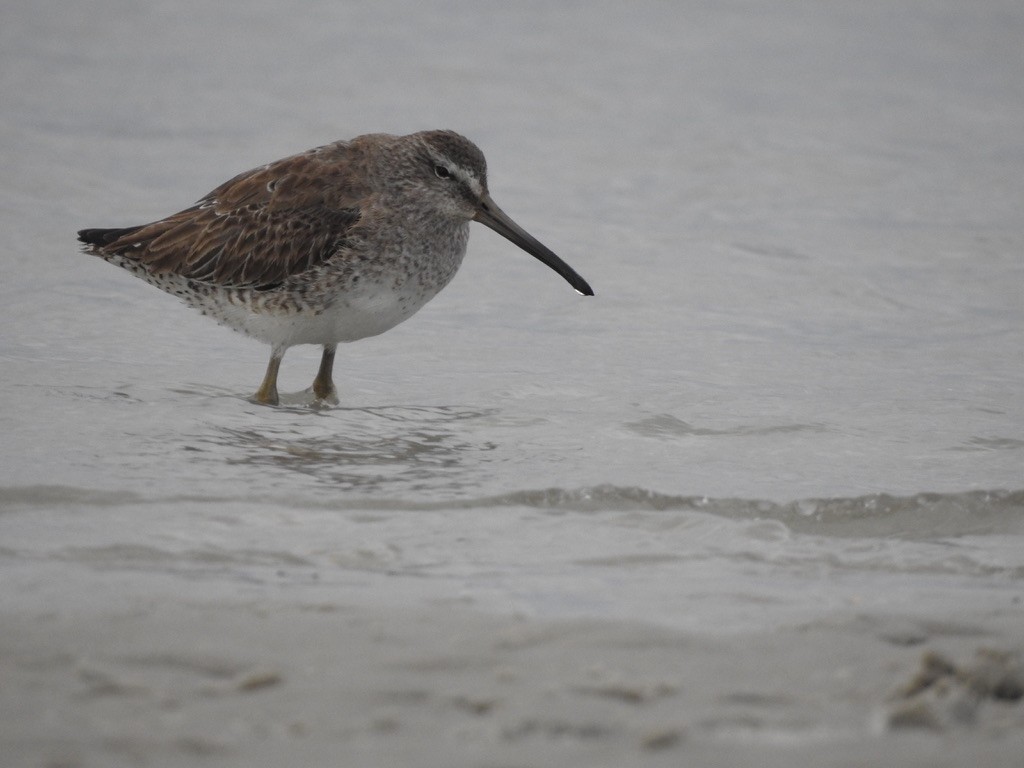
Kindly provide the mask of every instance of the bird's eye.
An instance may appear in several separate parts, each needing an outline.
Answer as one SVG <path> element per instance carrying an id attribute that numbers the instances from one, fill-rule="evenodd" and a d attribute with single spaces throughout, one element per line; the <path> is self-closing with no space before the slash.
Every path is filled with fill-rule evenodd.
<path id="1" fill-rule="evenodd" d="M 448 168 L 442 165 L 435 165 L 434 170 L 436 176 L 441 179 L 448 179 L 451 177 L 451 173 Z"/>

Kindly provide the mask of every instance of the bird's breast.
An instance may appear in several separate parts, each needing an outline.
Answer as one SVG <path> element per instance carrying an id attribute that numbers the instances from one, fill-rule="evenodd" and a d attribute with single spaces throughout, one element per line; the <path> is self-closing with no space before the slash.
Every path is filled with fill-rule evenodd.
<path id="1" fill-rule="evenodd" d="M 315 312 L 317 319 L 307 318 L 305 325 L 314 338 L 296 343 L 322 343 L 351 341 L 385 332 L 412 316 L 443 289 L 453 278 L 465 255 L 468 238 L 468 225 L 463 230 L 441 241 L 429 237 L 405 238 L 400 242 L 380 246 L 366 258 L 350 261 L 323 285 L 325 289 Z"/>

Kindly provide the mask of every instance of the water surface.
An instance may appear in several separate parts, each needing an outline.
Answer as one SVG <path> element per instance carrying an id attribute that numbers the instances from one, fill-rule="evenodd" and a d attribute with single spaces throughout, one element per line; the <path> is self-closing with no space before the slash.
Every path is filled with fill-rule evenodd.
<path id="1" fill-rule="evenodd" d="M 1023 13 L 1015 2 L 822 3 L 779 7 L 753 3 L 436 4 L 246 4 L 182 2 L 151 7 L 102 1 L 74 4 L 10 2 L 0 25 L 4 244 L 0 248 L 0 553 L 2 610 L 27 620 L 82 609 L 97 617 L 126 606 L 242 599 L 268 589 L 287 605 L 324 600 L 391 607 L 457 600 L 486 615 L 621 621 L 715 635 L 896 615 L 936 622 L 976 622 L 997 645 L 1018 630 L 1024 544 L 1024 152 L 1020 139 L 1024 116 Z M 467 261 L 454 283 L 418 315 L 392 332 L 338 350 L 339 408 L 250 405 L 269 350 L 215 325 L 144 283 L 76 249 L 77 228 L 137 224 L 177 211 L 237 172 L 308 147 L 367 132 L 450 127 L 471 136 L 488 154 L 491 192 L 502 207 L 591 281 L 597 296 L 584 300 L 541 265 L 480 226 L 473 229 Z M 318 350 L 296 348 L 284 358 L 281 390 L 299 394 L 315 374 Z"/>

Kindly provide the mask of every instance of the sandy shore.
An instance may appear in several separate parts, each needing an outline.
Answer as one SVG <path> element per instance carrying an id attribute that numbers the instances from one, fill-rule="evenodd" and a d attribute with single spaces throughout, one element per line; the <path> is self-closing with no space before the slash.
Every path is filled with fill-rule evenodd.
<path id="1" fill-rule="evenodd" d="M 852 616 L 783 631 L 726 636 L 698 636 L 640 624 L 542 620 L 481 614 L 455 602 L 411 609 L 257 600 L 240 602 L 193 595 L 191 602 L 160 604 L 141 590 L 129 596 L 112 589 L 107 596 L 82 596 L 92 607 L 40 613 L 6 612 L 0 637 L 0 736 L 7 766 L 312 766 L 345 765 L 416 766 L 558 766 L 691 765 L 752 766 L 1019 766 L 1024 749 L 1024 708 L 1004 691 L 993 695 L 965 676 L 921 678 L 921 659 L 936 652 L 967 671 L 979 648 L 1007 648 L 1013 618 L 994 619 L 991 626 Z M 998 677 L 1019 681 L 1018 657 L 1008 655 Z"/>

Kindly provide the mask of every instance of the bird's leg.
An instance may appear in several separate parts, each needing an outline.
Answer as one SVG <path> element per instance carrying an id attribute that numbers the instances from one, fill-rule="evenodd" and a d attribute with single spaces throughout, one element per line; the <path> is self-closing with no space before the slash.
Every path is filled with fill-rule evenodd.
<path id="1" fill-rule="evenodd" d="M 312 391 L 317 400 L 323 401 L 333 404 L 337 404 L 338 400 L 335 386 L 332 377 L 332 373 L 336 348 L 336 344 L 324 344 L 323 352 L 320 366 L 312 385 Z"/>
<path id="2" fill-rule="evenodd" d="M 270 360 L 263 380 L 258 390 L 250 399 L 254 403 L 265 405 L 279 405 L 279 400 L 277 385 L 277 380 L 280 364 L 286 348 L 273 347 Z"/>

